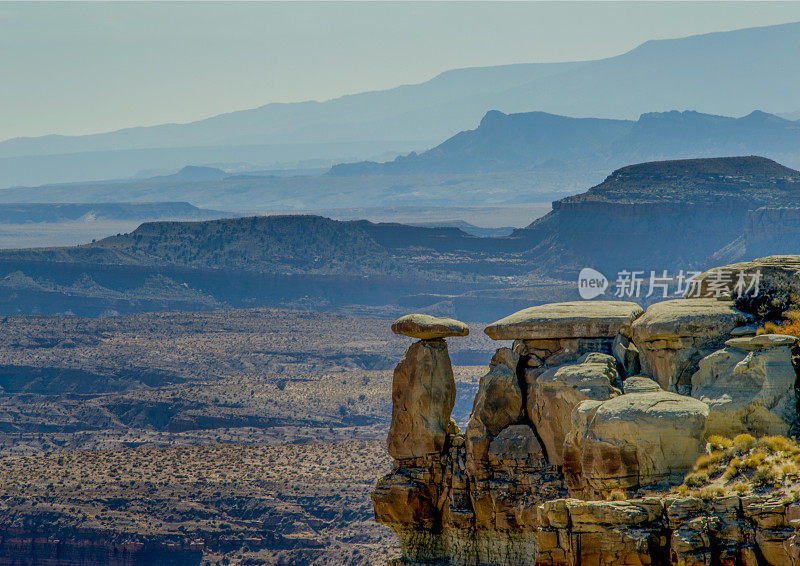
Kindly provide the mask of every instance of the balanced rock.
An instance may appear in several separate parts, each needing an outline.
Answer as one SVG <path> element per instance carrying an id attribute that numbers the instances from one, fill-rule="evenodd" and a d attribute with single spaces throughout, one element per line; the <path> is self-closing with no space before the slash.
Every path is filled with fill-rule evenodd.
<path id="1" fill-rule="evenodd" d="M 573 410 L 573 427 L 565 442 L 563 471 L 571 495 L 586 498 L 605 497 L 613 491 L 633 489 L 682 480 L 705 449 L 704 431 L 709 410 L 706 404 L 695 399 L 661 390 L 657 391 L 625 394 L 605 401 L 584 401 Z"/>
<path id="2" fill-rule="evenodd" d="M 655 303 L 640 317 L 632 323 L 633 342 L 638 346 L 642 373 L 650 375 L 666 390 L 689 393 L 692 374 L 697 370 L 699 360 L 722 346 L 733 329 L 750 321 L 751 317 L 735 308 L 732 303 L 710 299 L 679 299 Z"/>
<path id="3" fill-rule="evenodd" d="M 797 418 L 797 400 L 795 394 L 797 376 L 793 362 L 798 340 L 795 336 L 767 334 L 759 336 L 733 338 L 725 342 L 725 347 L 703 358 L 699 363 L 699 369 L 692 377 L 692 396 L 708 404 L 710 410 L 706 433 L 732 437 L 746 432 L 756 436 L 773 435 L 787 435 L 791 426 Z"/>
<path id="4" fill-rule="evenodd" d="M 443 338 L 455 336 L 467 336 L 469 333 L 469 328 L 465 323 L 450 318 L 436 317 L 424 314 L 409 314 L 397 319 L 391 326 L 393 333 L 407 336 L 418 339 L 430 339 Z"/>
<path id="5" fill-rule="evenodd" d="M 587 399 L 606 400 L 619 393 L 612 387 L 612 383 L 619 380 L 615 360 L 612 356 L 600 353 L 591 353 L 584 356 L 579 363 L 552 368 L 537 377 L 536 382 L 528 385 L 527 407 L 529 416 L 545 446 L 548 461 L 554 465 L 561 465 L 563 461 L 563 447 L 565 438 L 571 428 L 571 415 L 575 406 Z"/>
<path id="6" fill-rule="evenodd" d="M 392 394 L 392 417 L 387 442 L 389 454 L 397 460 L 422 457 L 430 454 L 441 453 L 444 447 L 456 394 L 455 381 L 446 343 L 442 339 L 418 341 L 410 346 L 394 371 Z"/>
<path id="7" fill-rule="evenodd" d="M 545 304 L 524 309 L 493 323 L 485 328 L 484 332 L 493 340 L 546 340 L 564 338 L 592 338 L 603 337 L 613 339 L 618 333 L 629 334 L 630 323 L 644 311 L 636 303 L 620 301 L 576 301 L 569 302 Z"/>

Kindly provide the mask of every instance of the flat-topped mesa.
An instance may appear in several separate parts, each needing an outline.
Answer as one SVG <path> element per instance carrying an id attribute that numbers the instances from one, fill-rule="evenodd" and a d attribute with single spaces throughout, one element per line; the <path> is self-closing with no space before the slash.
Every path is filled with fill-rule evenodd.
<path id="1" fill-rule="evenodd" d="M 469 327 L 464 323 L 455 319 L 440 317 L 436 317 L 429 315 L 416 313 L 403 316 L 396 320 L 392 325 L 392 331 L 397 334 L 425 340 L 458 336 L 467 336 L 469 333 Z"/>
<path id="2" fill-rule="evenodd" d="M 412 314 L 399 318 L 392 326 L 393 332 L 420 339 L 409 347 L 394 371 L 392 397 L 392 417 L 387 440 L 388 453 L 396 460 L 405 460 L 441 454 L 445 447 L 447 435 L 451 427 L 450 416 L 455 402 L 456 390 L 452 366 L 444 337 L 468 335 L 468 325 L 456 320 L 420 314 Z"/>

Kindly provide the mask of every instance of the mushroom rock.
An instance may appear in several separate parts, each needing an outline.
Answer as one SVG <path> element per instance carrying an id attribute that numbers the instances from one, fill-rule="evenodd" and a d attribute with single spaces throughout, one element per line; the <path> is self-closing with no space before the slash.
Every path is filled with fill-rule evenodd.
<path id="1" fill-rule="evenodd" d="M 547 340 L 569 338 L 606 338 L 613 339 L 620 332 L 629 334 L 630 324 L 644 311 L 636 303 L 621 301 L 575 301 L 573 302 L 553 303 L 526 308 L 487 326 L 484 331 L 489 337 L 495 340 Z"/>
<path id="2" fill-rule="evenodd" d="M 398 460 L 417 458 L 440 453 L 444 450 L 448 431 L 452 431 L 450 416 L 455 402 L 456 390 L 453 372 L 444 336 L 463 336 L 469 333 L 467 326 L 459 321 L 433 317 L 426 315 L 413 314 L 398 319 L 392 326 L 393 332 L 423 339 L 410 346 L 394 371 L 392 394 L 392 417 L 387 442 L 388 450 L 391 456 Z"/>

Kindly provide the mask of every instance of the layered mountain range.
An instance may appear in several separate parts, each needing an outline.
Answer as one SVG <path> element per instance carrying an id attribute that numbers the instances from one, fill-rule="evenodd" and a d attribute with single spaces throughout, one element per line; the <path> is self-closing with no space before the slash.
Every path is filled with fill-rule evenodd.
<path id="1" fill-rule="evenodd" d="M 504 237 L 476 237 L 456 228 L 435 228 L 363 221 L 337 221 L 315 216 L 250 217 L 196 222 L 149 222 L 134 231 L 76 247 L 0 251 L 0 313 L 68 312 L 91 315 L 169 309 L 205 309 L 232 306 L 278 305 L 322 309 L 374 309 L 388 314 L 411 308 L 450 313 L 473 320 L 487 319 L 506 309 L 575 297 L 574 283 L 580 268 L 591 266 L 612 277 L 620 269 L 662 270 L 701 269 L 722 257 L 732 261 L 800 247 L 800 206 L 800 173 L 763 157 L 738 157 L 643 163 L 616 170 L 603 182 L 584 193 L 553 202 L 553 212 Z M 764 224 L 768 218 L 791 218 L 795 223 Z"/>
<path id="2" fill-rule="evenodd" d="M 578 192 L 584 187 L 602 181 L 607 172 L 636 162 L 703 157 L 761 155 L 793 167 L 800 167 L 800 123 L 759 111 L 737 118 L 704 114 L 692 111 L 644 114 L 637 121 L 567 117 L 538 112 L 508 115 L 493 110 L 485 115 L 478 128 L 460 133 L 422 154 L 413 153 L 385 163 L 365 162 L 335 165 L 327 175 L 273 175 L 265 171 L 244 175 L 206 167 L 186 167 L 175 174 L 133 180 L 77 183 L 0 190 L 0 202 L 113 202 L 122 199 L 141 202 L 169 199 L 217 209 L 307 209 L 312 201 L 316 207 L 332 208 L 362 206 L 419 206 L 486 205 L 549 201 Z"/>
<path id="3" fill-rule="evenodd" d="M 190 124 L 169 124 L 84 136 L 52 136 L 13 139 L 0 143 L 0 187 L 4 186 L 129 177 L 144 169 L 179 168 L 187 164 L 246 163 L 263 166 L 314 159 L 336 162 L 372 158 L 385 152 L 399 153 L 426 148 L 470 126 L 490 109 L 513 114 L 536 110 L 571 116 L 589 116 L 629 120 L 647 112 L 689 108 L 708 113 L 741 116 L 758 109 L 773 113 L 789 113 L 798 111 L 796 93 L 800 87 L 800 22 L 665 40 L 649 41 L 624 54 L 602 60 L 543 64 L 525 64 L 451 70 L 423 83 L 381 91 L 361 93 L 323 102 L 311 101 L 288 104 L 269 104 L 258 108 L 224 114 Z"/>

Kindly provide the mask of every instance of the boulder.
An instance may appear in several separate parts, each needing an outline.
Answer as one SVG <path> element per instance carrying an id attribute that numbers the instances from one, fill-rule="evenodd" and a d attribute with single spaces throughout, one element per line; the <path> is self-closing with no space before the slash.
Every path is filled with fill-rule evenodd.
<path id="1" fill-rule="evenodd" d="M 709 410 L 707 405 L 699 400 L 660 390 L 640 393 L 629 393 L 604 401 L 584 401 L 573 410 L 573 426 L 565 444 L 563 469 L 568 488 L 573 496 L 588 498 L 607 497 L 612 491 L 634 489 L 665 483 L 680 482 L 705 450 L 704 430 Z"/>
<path id="2" fill-rule="evenodd" d="M 614 301 L 577 301 L 575 302 L 552 303 L 532 307 L 519 311 L 487 326 L 484 331 L 490 338 L 497 340 L 547 340 L 565 338 L 594 338 L 598 337 L 613 338 L 620 332 L 629 335 L 630 323 L 644 311 L 634 302 Z"/>
<path id="3" fill-rule="evenodd" d="M 550 464 L 559 465 L 563 464 L 563 447 L 565 437 L 571 428 L 571 414 L 575 406 L 587 399 L 606 400 L 618 393 L 611 385 L 619 380 L 614 357 L 599 353 L 591 353 L 584 356 L 579 363 L 552 368 L 537 377 L 535 382 L 528 386 L 527 406 L 528 414 L 545 446 L 546 454 Z"/>
<path id="4" fill-rule="evenodd" d="M 632 376 L 624 381 L 623 390 L 625 394 L 634 393 L 648 393 L 657 392 L 662 390 L 659 384 L 649 377 L 639 376 Z"/>
<path id="5" fill-rule="evenodd" d="M 397 319 L 391 326 L 393 333 L 407 336 L 418 339 L 429 339 L 444 338 L 454 336 L 467 336 L 469 333 L 469 327 L 464 323 L 454 319 L 448 318 L 436 317 L 424 314 L 410 314 Z"/>
<path id="6" fill-rule="evenodd" d="M 710 299 L 678 299 L 655 303 L 632 324 L 632 338 L 639 351 L 642 373 L 651 376 L 666 390 L 688 393 L 691 386 L 691 376 L 697 369 L 699 360 L 722 346 L 733 329 L 750 321 L 752 317 L 736 309 L 732 303 Z"/>
<path id="7" fill-rule="evenodd" d="M 486 460 L 490 443 L 501 431 L 510 425 L 519 423 L 522 419 L 523 400 L 516 373 L 505 364 L 501 363 L 490 367 L 488 373 L 481 378 L 474 402 L 472 412 L 465 432 L 467 459 L 471 466 Z"/>
<path id="8" fill-rule="evenodd" d="M 516 372 L 520 361 L 520 355 L 511 349 L 509 348 L 498 348 L 490 361 L 490 366 L 495 366 L 499 364 L 503 364 L 511 370 Z"/>
<path id="9" fill-rule="evenodd" d="M 419 341 L 410 346 L 394 371 L 392 394 L 392 417 L 387 442 L 389 454 L 396 459 L 418 458 L 433 453 L 441 453 L 444 448 L 452 410 L 455 402 L 456 390 L 453 372 L 445 341 L 441 339 Z"/>
<path id="10" fill-rule="evenodd" d="M 707 435 L 715 434 L 730 437 L 746 432 L 757 436 L 772 435 L 787 435 L 791 426 L 797 418 L 797 400 L 795 390 L 797 376 L 792 358 L 797 352 L 797 338 L 793 336 L 767 334 L 758 336 L 733 338 L 725 342 L 725 348 L 714 352 L 699 361 L 699 370 L 692 376 L 692 396 L 708 404 L 710 409 L 707 427 Z"/>

